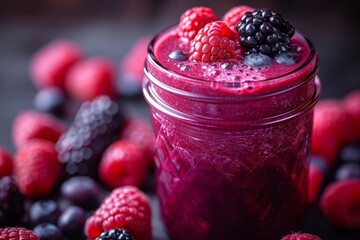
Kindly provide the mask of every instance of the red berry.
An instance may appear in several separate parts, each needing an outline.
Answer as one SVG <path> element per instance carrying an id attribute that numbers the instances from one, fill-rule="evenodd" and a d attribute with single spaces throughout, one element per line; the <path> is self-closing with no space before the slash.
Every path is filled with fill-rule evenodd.
<path id="1" fill-rule="evenodd" d="M 115 189 L 109 194 L 101 205 L 87 221 L 85 225 L 85 233 L 88 238 L 93 239 L 99 236 L 103 232 L 115 228 L 125 228 L 130 230 L 137 240 L 149 240 L 152 238 L 151 231 L 151 213 L 150 202 L 147 196 L 140 190 L 133 186 L 123 186 Z"/>
<path id="2" fill-rule="evenodd" d="M 324 173 L 322 169 L 321 169 L 317 166 L 313 164 L 310 164 L 309 170 L 308 181 L 308 185 L 307 202 L 310 204 L 314 203 L 317 200 L 319 193 L 324 181 Z"/>
<path id="3" fill-rule="evenodd" d="M 196 37 L 191 41 L 190 59 L 200 62 L 214 62 L 225 59 L 230 59 L 235 58 L 235 54 L 236 46 L 234 39 L 234 34 L 227 25 L 227 24 L 222 21 L 216 21 L 209 23 L 197 33 Z"/>
<path id="4" fill-rule="evenodd" d="M 5 228 L 0 228 L 0 239 L 3 240 L 39 240 L 38 236 L 32 231 L 22 227 L 9 227 Z"/>
<path id="5" fill-rule="evenodd" d="M 321 197 L 320 206 L 323 212 L 327 219 L 335 224 L 340 227 L 350 229 L 360 229 L 360 213 L 359 209 L 360 197 L 360 179 L 348 179 L 346 180 L 342 180 L 331 183 L 326 187 Z"/>
<path id="6" fill-rule="evenodd" d="M 155 142 L 155 135 L 152 127 L 143 119 L 134 117 L 127 120 L 119 138 L 124 139 L 131 141 L 139 147 L 142 148 L 145 154 L 145 156 L 148 162 L 148 166 L 151 167 L 153 166 L 153 153 Z"/>
<path id="7" fill-rule="evenodd" d="M 7 176 L 12 174 L 13 168 L 13 162 L 11 154 L 8 151 L 8 150 L 3 147 L 0 146 L 0 178 L 4 176 Z"/>
<path id="8" fill-rule="evenodd" d="M 355 138 L 354 133 L 354 124 L 349 116 L 346 111 L 344 105 L 341 100 L 331 99 L 321 100 L 315 107 L 314 114 L 313 126 L 312 143 L 312 153 L 324 157 L 328 161 L 330 166 L 333 166 L 336 162 L 337 156 L 340 149 L 344 144 L 350 142 Z"/>
<path id="9" fill-rule="evenodd" d="M 38 111 L 28 110 L 19 113 L 16 117 L 13 123 L 12 128 L 12 136 L 14 144 L 18 148 L 25 144 L 27 142 L 32 139 L 43 139 L 48 140 L 55 143 L 61 135 L 65 130 L 65 125 L 60 120 L 49 114 L 37 112 Z"/>
<path id="10" fill-rule="evenodd" d="M 356 137 L 359 141 L 360 137 L 360 89 L 356 90 L 354 90 L 347 95 L 345 96 L 344 101 L 345 108 L 350 117 L 352 118 L 356 128 L 355 130 L 356 132 Z"/>
<path id="11" fill-rule="evenodd" d="M 44 140 L 38 139 L 34 139 L 21 147 L 17 152 L 14 159 L 14 174 L 19 186 L 19 188 L 23 195 L 30 198 L 41 197 L 45 197 L 49 195 L 53 189 L 59 178 L 61 171 L 61 165 L 57 158 L 57 154 L 54 143 Z"/>
<path id="12" fill-rule="evenodd" d="M 203 7 L 195 7 L 188 9 L 186 12 L 181 15 L 180 20 L 178 27 L 178 35 L 183 41 L 188 42 L 195 38 L 196 35 L 200 29 L 204 27 L 207 23 L 218 20 L 218 18 L 214 12 L 211 8 Z"/>
<path id="13" fill-rule="evenodd" d="M 312 234 L 306 233 L 294 233 L 287 235 L 281 238 L 281 240 L 322 240 L 319 237 Z"/>
<path id="14" fill-rule="evenodd" d="M 111 97 L 115 97 L 115 78 L 114 65 L 110 59 L 102 58 L 92 58 L 77 63 L 69 72 L 66 78 L 66 89 L 71 97 L 80 101 L 90 101 L 98 96 L 102 95 L 106 95 Z"/>
<path id="15" fill-rule="evenodd" d="M 240 22 L 243 15 L 247 12 L 251 12 L 255 9 L 254 8 L 244 5 L 239 5 L 241 6 L 236 6 L 232 8 L 225 13 L 223 17 L 223 20 L 230 28 L 232 30 L 237 33 L 236 28 L 236 24 Z"/>
<path id="16" fill-rule="evenodd" d="M 144 153 L 141 148 L 129 141 L 125 140 L 118 140 L 109 146 L 106 150 L 100 162 L 99 169 L 99 176 L 102 181 L 111 188 L 115 188 L 120 186 L 129 185 L 139 186 L 143 182 L 146 175 L 147 169 L 147 160 Z"/>
<path id="17" fill-rule="evenodd" d="M 65 78 L 67 74 L 71 67 L 82 58 L 82 53 L 80 47 L 76 43 L 66 40 L 56 40 L 43 47 L 36 52 L 30 61 L 30 75 L 36 87 L 40 89 L 53 86 L 59 87 L 64 89 Z"/>

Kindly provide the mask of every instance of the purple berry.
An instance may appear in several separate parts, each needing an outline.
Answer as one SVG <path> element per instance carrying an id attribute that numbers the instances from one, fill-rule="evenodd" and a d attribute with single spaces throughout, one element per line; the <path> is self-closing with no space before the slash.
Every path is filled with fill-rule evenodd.
<path id="1" fill-rule="evenodd" d="M 62 234 L 58 227 L 52 224 L 48 223 L 43 223 L 38 225 L 37 225 L 33 230 L 35 234 L 39 237 L 39 240 L 62 240 Z"/>
<path id="2" fill-rule="evenodd" d="M 87 217 L 86 212 L 81 208 L 77 206 L 70 206 L 61 214 L 58 220 L 58 226 L 62 232 L 64 236 L 65 236 L 70 239 L 82 239 L 85 237 L 84 232 L 84 228 Z"/>
<path id="3" fill-rule="evenodd" d="M 54 200 L 41 200 L 34 202 L 31 206 L 29 210 L 29 223 L 31 226 L 35 226 L 40 224 L 43 223 L 49 223 L 56 224 L 58 218 L 60 214 L 60 211 L 57 204 Z"/>
<path id="4" fill-rule="evenodd" d="M 68 179 L 69 180 L 64 181 L 61 187 L 61 193 L 63 197 L 67 199 L 73 204 L 81 207 L 85 209 L 91 210 L 97 208 L 102 200 L 100 198 L 102 190 L 99 184 L 94 180 L 90 177 L 86 176 L 76 176 Z"/>
<path id="5" fill-rule="evenodd" d="M 353 162 L 360 163 L 360 142 L 355 142 L 357 143 L 352 143 L 345 146 L 340 150 L 339 156 L 341 161 L 344 162 Z"/>
<path id="6" fill-rule="evenodd" d="M 245 57 L 244 62 L 253 67 L 259 67 L 271 65 L 272 61 L 272 60 L 269 56 L 262 54 L 257 54 L 253 53 L 255 54 L 250 54 Z"/>
<path id="7" fill-rule="evenodd" d="M 359 164 L 350 162 L 351 163 L 346 163 L 341 165 L 337 170 L 335 174 L 335 178 L 338 180 L 342 180 L 356 178 L 360 179 L 360 166 Z"/>
<path id="8" fill-rule="evenodd" d="M 62 116 L 64 112 L 65 108 L 66 98 L 65 93 L 60 88 L 54 87 L 50 87 L 38 91 L 34 98 L 34 102 L 33 102 L 35 109 L 39 110 L 39 111 L 53 114 L 57 116 Z"/>

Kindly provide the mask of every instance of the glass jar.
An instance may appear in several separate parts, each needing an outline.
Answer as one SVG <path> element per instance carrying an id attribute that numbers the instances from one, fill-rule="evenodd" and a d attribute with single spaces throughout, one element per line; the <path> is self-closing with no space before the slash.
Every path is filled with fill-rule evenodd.
<path id="1" fill-rule="evenodd" d="M 300 34 L 295 35 L 309 47 L 308 57 L 294 70 L 278 77 L 244 84 L 239 90 L 233 91 L 240 86 L 230 86 L 225 82 L 215 82 L 187 76 L 169 69 L 159 61 L 156 52 L 157 45 L 172 29 L 165 30 L 153 39 L 149 46 L 145 69 L 146 76 L 143 83 L 143 92 L 151 110 L 153 124 L 156 134 L 155 158 L 157 191 L 160 203 L 161 214 L 166 230 L 172 239 L 279 239 L 284 235 L 296 230 L 302 222 L 306 208 L 307 181 L 311 139 L 313 108 L 319 98 L 320 83 L 316 75 L 320 64 L 312 43 Z"/>

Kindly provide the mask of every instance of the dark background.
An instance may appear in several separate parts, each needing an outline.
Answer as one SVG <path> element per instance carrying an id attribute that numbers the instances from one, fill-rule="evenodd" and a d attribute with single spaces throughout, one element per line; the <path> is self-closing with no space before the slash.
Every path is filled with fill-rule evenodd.
<path id="1" fill-rule="evenodd" d="M 360 64 L 360 43 L 359 11 L 350 0 L 337 1 L 295 0 L 297 1 L 282 0 L 262 1 L 258 0 L 246 1 L 232 1 L 228 0 L 210 1 L 180 0 L 73 0 L 2 0 L 0 4 L 0 145 L 7 147 L 10 151 L 14 151 L 11 139 L 11 125 L 14 118 L 21 110 L 31 108 L 33 98 L 36 92 L 28 73 L 28 61 L 35 51 L 52 40 L 60 38 L 66 38 L 77 42 L 82 48 L 87 56 L 105 56 L 119 62 L 135 40 L 144 35 L 152 35 L 171 24 L 175 24 L 183 12 L 190 7 L 202 5 L 212 7 L 218 16 L 222 16 L 227 10 L 236 5 L 245 4 L 255 7 L 265 7 L 273 9 L 280 13 L 286 18 L 301 32 L 311 39 L 317 49 L 321 64 L 319 75 L 322 82 L 322 93 L 321 98 L 341 98 L 354 89 L 360 88 L 359 70 Z M 303 230 L 319 235 L 323 240 L 330 239 L 360 239 L 359 231 L 350 232 L 337 229 L 325 220 L 318 208 L 314 206 L 309 213 Z M 128 110 L 135 114 L 148 116 L 148 108 L 141 99 L 135 102 L 128 102 Z M 160 227 L 155 226 L 155 239 L 166 239 Z"/>

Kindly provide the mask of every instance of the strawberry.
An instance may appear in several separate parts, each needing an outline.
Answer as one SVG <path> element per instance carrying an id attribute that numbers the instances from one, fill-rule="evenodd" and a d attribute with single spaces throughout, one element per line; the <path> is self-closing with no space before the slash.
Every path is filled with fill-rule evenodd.
<path id="1" fill-rule="evenodd" d="M 99 176 L 102 181 L 111 188 L 115 188 L 120 186 L 129 185 L 139 186 L 143 182 L 146 175 L 147 165 L 147 160 L 144 153 L 141 148 L 129 141 L 125 140 L 118 140 L 109 146 L 106 150 L 100 162 L 99 169 Z"/>
<path id="2" fill-rule="evenodd" d="M 59 178 L 61 170 L 61 165 L 57 157 L 57 153 L 55 149 L 55 144 L 46 140 L 38 139 L 33 139 L 22 146 L 16 153 L 14 160 L 14 174 L 19 186 L 19 188 L 22 194 L 29 198 L 44 197 L 48 196 L 52 191 Z"/>
<path id="3" fill-rule="evenodd" d="M 101 95 L 106 95 L 110 97 L 115 97 L 114 85 L 115 87 L 115 79 L 114 64 L 110 59 L 97 57 L 97 58 L 86 59 L 75 64 L 68 74 L 65 82 L 67 91 L 72 98 L 80 101 L 81 102 L 88 101 L 92 100 Z"/>
<path id="4" fill-rule="evenodd" d="M 235 53 L 236 47 L 234 34 L 227 25 L 222 21 L 214 21 L 204 26 L 196 35 L 194 39 L 190 43 L 191 47 L 190 52 L 190 59 L 200 62 L 215 62 L 220 60 L 229 59 L 235 58 Z"/>
<path id="5" fill-rule="evenodd" d="M 65 85 L 65 78 L 69 71 L 73 66 L 77 62 L 82 58 L 82 52 L 79 46 L 75 43 L 71 41 L 67 40 L 55 40 L 38 50 L 32 57 L 29 64 L 31 78 L 35 86 L 39 89 L 50 87 L 59 87 L 64 89 Z"/>
<path id="6" fill-rule="evenodd" d="M 294 233 L 287 235 L 280 239 L 283 240 L 322 240 L 319 237 L 312 234 L 306 233 Z"/>
<path id="7" fill-rule="evenodd" d="M 149 198 L 140 190 L 133 186 L 123 186 L 115 189 L 108 195 L 100 206 L 86 222 L 85 227 L 85 233 L 88 238 L 92 240 L 98 237 L 102 232 L 116 228 L 125 228 L 130 230 L 137 240 L 149 240 L 152 238 L 151 231 L 151 211 Z"/>
<path id="8" fill-rule="evenodd" d="M 339 100 L 333 99 L 327 99 L 321 101 L 315 106 L 313 124 L 312 143 L 312 153 L 323 157 L 327 160 L 330 166 L 335 165 L 338 153 L 341 147 L 345 144 L 352 141 L 355 138 L 354 133 L 354 124 L 352 120 L 347 113 L 344 106 L 343 102 Z"/>
<path id="9" fill-rule="evenodd" d="M 120 138 L 128 140 L 132 142 L 142 149 L 143 149 L 146 158 L 148 162 L 149 167 L 153 167 L 153 151 L 155 143 L 155 135 L 153 129 L 144 119 L 136 117 L 132 117 L 134 118 L 129 118 L 125 123 L 125 125 L 121 133 Z"/>
<path id="10" fill-rule="evenodd" d="M 11 154 L 8 151 L 8 150 L 1 146 L 0 147 L 0 178 L 4 176 L 11 175 L 13 170 L 13 162 Z"/>
<path id="11" fill-rule="evenodd" d="M 0 240 L 39 240 L 38 236 L 32 231 L 22 227 L 8 227 L 6 228 L 0 228 Z"/>
<path id="12" fill-rule="evenodd" d="M 348 179 L 346 180 L 340 180 L 333 182 L 326 186 L 325 190 L 321 196 L 320 202 L 320 206 L 326 218 L 333 223 L 338 226 L 347 229 L 360 229 L 360 213 L 359 209 L 360 197 L 360 179 Z"/>
<path id="13" fill-rule="evenodd" d="M 228 25 L 232 31 L 237 32 L 236 29 L 236 24 L 240 22 L 243 15 L 247 12 L 251 12 L 255 9 L 246 5 L 239 5 L 241 6 L 236 6 L 227 11 L 224 15 L 222 19 Z"/>
<path id="14" fill-rule="evenodd" d="M 27 110 L 19 113 L 16 117 L 13 123 L 12 128 L 12 136 L 14 144 L 18 148 L 20 147 L 30 140 L 38 138 L 48 140 L 55 143 L 63 132 L 65 131 L 65 127 L 64 123 L 57 118 L 49 114 L 39 112 L 31 110 Z"/>
<path id="15" fill-rule="evenodd" d="M 204 27 L 207 23 L 218 20 L 218 18 L 214 12 L 211 8 L 203 7 L 194 7 L 189 9 L 181 15 L 180 20 L 177 31 L 178 35 L 184 42 L 188 42 L 195 38 L 196 35 L 200 29 Z"/>

